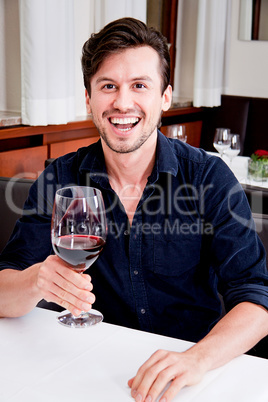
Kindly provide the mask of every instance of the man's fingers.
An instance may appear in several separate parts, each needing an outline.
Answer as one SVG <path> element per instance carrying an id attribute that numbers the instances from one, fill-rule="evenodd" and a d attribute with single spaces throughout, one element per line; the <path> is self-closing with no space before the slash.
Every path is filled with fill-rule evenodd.
<path id="1" fill-rule="evenodd" d="M 183 387 L 187 385 L 187 382 L 184 375 L 176 377 L 173 381 L 172 379 L 172 381 L 166 392 L 163 395 L 161 399 L 168 401 L 171 401 Z"/>
<path id="2" fill-rule="evenodd" d="M 154 402 L 161 393 L 174 377 L 175 373 L 174 367 L 167 367 L 167 368 L 159 372 L 151 386 L 147 392 L 147 394 L 151 396 L 151 400 Z"/>
<path id="3" fill-rule="evenodd" d="M 165 390 L 163 395 L 159 401 L 171 401 L 174 397 L 184 386 L 193 385 L 200 381 L 204 373 L 202 366 L 198 365 L 195 359 L 187 354 L 187 351 L 182 353 L 159 350 L 140 367 L 135 377 L 129 380 L 128 384 L 131 388 L 131 396 L 137 401 L 142 402 L 146 401 L 155 402 L 161 393 Z"/>
<path id="4" fill-rule="evenodd" d="M 88 298 L 89 301 L 84 301 L 78 298 L 71 293 L 67 292 L 60 288 L 57 284 L 51 283 L 48 289 L 44 292 L 43 297 L 46 301 L 56 303 L 65 309 L 70 311 L 73 315 L 79 315 L 83 311 L 88 311 L 90 310 L 95 299 L 95 296 L 91 293 L 84 291 L 85 293 L 89 295 Z M 90 301 L 93 300 L 93 302 Z"/>
<path id="5" fill-rule="evenodd" d="M 82 275 L 69 267 L 70 266 L 66 266 L 59 264 L 58 263 L 55 267 L 56 273 L 79 288 L 85 288 L 85 286 L 89 285 L 87 278 L 86 280 L 86 275 Z"/>
<path id="6" fill-rule="evenodd" d="M 82 283 L 81 282 L 75 283 L 70 281 L 70 277 L 69 280 L 59 275 L 59 277 L 57 277 L 56 285 L 57 285 L 56 291 L 56 295 L 63 300 L 68 300 L 69 295 L 75 296 L 78 299 L 85 302 L 89 302 L 90 304 L 94 303 L 95 299 L 94 295 L 87 290 L 84 289 L 84 279 Z M 75 275 L 80 276 L 80 274 L 74 273 Z"/>
<path id="7" fill-rule="evenodd" d="M 135 377 L 134 377 L 130 379 L 128 381 L 128 386 L 131 388 Z"/>
<path id="8" fill-rule="evenodd" d="M 163 350 L 159 350 L 153 354 L 140 368 L 137 373 L 137 374 L 133 380 L 131 380 L 131 387 L 132 389 L 131 394 L 133 398 L 138 398 L 137 401 L 141 398 L 142 401 L 146 398 L 147 394 L 151 396 L 153 401 L 159 394 L 164 388 L 171 378 L 170 374 L 164 374 L 165 370 L 170 364 L 167 358 L 169 353 Z M 151 388 L 153 393 L 151 395 Z"/>
<path id="9" fill-rule="evenodd" d="M 135 377 L 134 377 L 129 381 L 131 381 L 132 395 L 134 398 L 134 394 L 135 392 L 138 388 L 143 379 L 145 373 L 153 364 L 159 360 L 158 353 L 160 351 L 157 351 L 140 367 Z"/>
<path id="10" fill-rule="evenodd" d="M 80 274 L 74 271 L 65 264 L 56 256 L 49 256 L 40 267 L 39 274 L 37 281 L 37 285 L 41 291 L 45 300 L 55 302 L 75 315 L 79 315 L 81 311 L 89 311 L 95 301 L 95 296 L 91 291 L 93 287 L 91 283 L 91 278 L 85 274 Z"/>

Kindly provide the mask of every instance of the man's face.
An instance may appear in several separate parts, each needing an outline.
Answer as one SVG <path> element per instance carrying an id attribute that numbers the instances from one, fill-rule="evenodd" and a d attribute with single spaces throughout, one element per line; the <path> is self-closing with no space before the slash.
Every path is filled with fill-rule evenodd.
<path id="1" fill-rule="evenodd" d="M 86 91 L 86 101 L 88 113 L 92 113 L 92 117 L 102 139 L 110 149 L 118 153 L 125 153 L 132 152 L 141 147 L 153 133 L 156 137 L 157 131 L 157 126 L 161 116 L 161 112 L 167 110 L 170 106 L 172 94 L 170 85 L 161 96 L 161 81 L 159 56 L 155 50 L 147 46 L 142 47 L 131 48 L 109 56 L 104 60 L 96 74 L 91 78 L 91 96 L 90 99 Z"/>

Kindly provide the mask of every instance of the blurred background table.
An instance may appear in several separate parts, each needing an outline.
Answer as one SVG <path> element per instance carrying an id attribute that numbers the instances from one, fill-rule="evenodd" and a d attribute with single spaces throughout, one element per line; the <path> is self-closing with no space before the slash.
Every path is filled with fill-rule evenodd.
<path id="1" fill-rule="evenodd" d="M 232 163 L 231 164 L 229 158 L 225 155 L 223 155 L 223 159 L 224 161 L 233 172 L 235 175 L 237 179 L 242 185 L 246 185 L 248 186 L 250 185 L 255 187 L 266 188 L 268 189 L 268 181 L 259 181 L 253 180 L 248 178 L 248 162 L 250 158 L 246 156 L 238 156 L 233 159 Z M 208 152 L 208 154 L 220 157 L 219 153 L 215 152 Z"/>

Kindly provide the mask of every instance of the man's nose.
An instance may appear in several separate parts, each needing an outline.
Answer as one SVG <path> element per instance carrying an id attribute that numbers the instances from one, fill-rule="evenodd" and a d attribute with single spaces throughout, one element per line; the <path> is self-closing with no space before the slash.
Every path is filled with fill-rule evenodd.
<path id="1" fill-rule="evenodd" d="M 116 92 L 113 105 L 114 108 L 124 112 L 130 109 L 133 109 L 133 103 L 134 105 L 133 99 L 131 95 L 131 91 L 127 89 L 121 88 Z"/>

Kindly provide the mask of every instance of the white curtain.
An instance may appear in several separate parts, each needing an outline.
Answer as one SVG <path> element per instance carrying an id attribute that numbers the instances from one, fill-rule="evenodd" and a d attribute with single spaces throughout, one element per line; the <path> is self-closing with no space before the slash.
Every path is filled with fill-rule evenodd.
<path id="1" fill-rule="evenodd" d="M 20 25 L 21 47 L 21 71 L 22 93 L 21 104 L 22 120 L 23 124 L 36 125 L 61 124 L 67 123 L 75 118 L 74 60 L 74 23 L 73 0 L 20 0 Z"/>
<path id="2" fill-rule="evenodd" d="M 147 1 L 145 0 L 95 0 L 95 31 L 98 31 L 108 23 L 119 18 L 128 17 L 132 17 L 140 20 L 146 23 L 146 19 Z"/>
<path id="3" fill-rule="evenodd" d="M 21 63 L 21 76 L 22 86 L 21 109 L 23 124 L 34 125 L 63 124 L 73 120 L 77 112 L 84 110 L 84 92 L 80 60 L 82 45 L 91 33 L 99 31 L 102 27 L 112 20 L 127 16 L 146 21 L 146 0 L 19 0 L 20 8 Z M 89 9 L 89 14 L 84 15 Z M 82 12 L 83 17 L 79 18 Z"/>
<path id="4" fill-rule="evenodd" d="M 194 80 L 193 104 L 197 107 L 204 106 L 208 107 L 219 106 L 221 103 L 221 96 L 227 84 L 227 71 L 229 50 L 230 22 L 231 0 L 199 0 L 198 11 L 197 34 Z"/>

